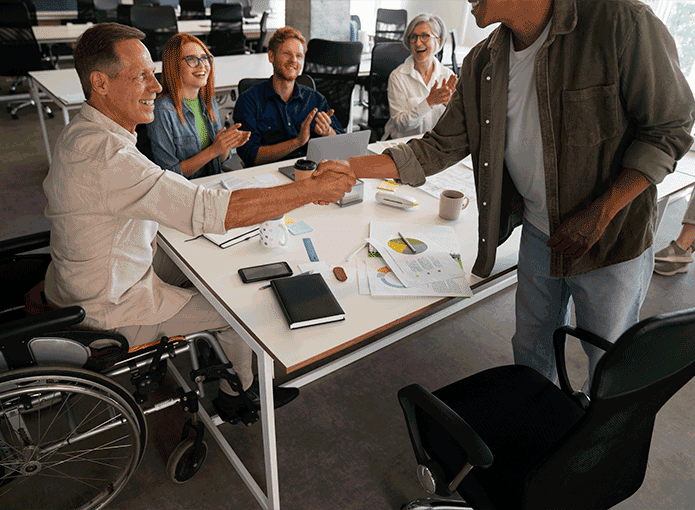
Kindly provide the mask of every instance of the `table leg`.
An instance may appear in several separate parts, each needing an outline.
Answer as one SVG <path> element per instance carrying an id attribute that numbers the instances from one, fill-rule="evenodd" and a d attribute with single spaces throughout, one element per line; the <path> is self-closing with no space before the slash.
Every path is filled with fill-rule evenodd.
<path id="1" fill-rule="evenodd" d="M 51 155 L 50 148 L 45 120 L 43 112 L 43 109 L 35 81 L 30 77 L 28 77 L 31 95 L 36 105 L 38 111 L 39 119 L 40 124 L 49 165 L 51 164 Z"/>
<path id="2" fill-rule="evenodd" d="M 268 505 L 270 509 L 280 510 L 279 491 L 279 483 L 275 423 L 273 389 L 274 365 L 273 359 L 264 351 L 258 355 L 259 375 L 259 387 L 261 399 L 261 419 L 263 432 L 264 454 Z"/>

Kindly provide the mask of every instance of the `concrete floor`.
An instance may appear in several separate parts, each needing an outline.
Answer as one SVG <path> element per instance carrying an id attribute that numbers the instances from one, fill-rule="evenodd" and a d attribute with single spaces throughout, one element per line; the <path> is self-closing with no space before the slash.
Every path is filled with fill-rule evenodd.
<path id="1" fill-rule="evenodd" d="M 416 381 L 431 390 L 483 369 L 511 362 L 510 339 L 514 331 L 514 287 L 453 316 L 303 388 L 298 400 L 276 412 L 281 505 L 287 510 L 398 509 L 403 502 L 425 496 L 415 477 L 415 463 L 396 396 L 397 389 Z M 198 475 L 187 484 L 175 485 L 165 474 L 166 459 L 177 444 L 185 416 L 174 408 L 148 417 L 150 438 L 143 463 L 110 508 L 135 510 L 164 509 L 256 509 L 260 507 L 210 438 L 208 459 Z M 615 508 L 622 510 L 680 509 L 695 508 L 695 412 L 695 383 L 689 383 L 658 414 L 645 483 L 635 495 Z M 46 203 L 40 187 L 48 168 L 35 108 L 21 111 L 19 121 L 13 121 L 3 108 L 0 112 L 0 152 L 3 162 L 0 179 L 0 240 L 49 228 L 41 213 Z M 695 272 L 692 265 L 688 273 L 667 278 L 654 275 L 642 313 L 643 317 L 695 306 Z M 224 425 L 220 429 L 260 481 L 263 476 L 259 423 L 250 427 Z M 669 208 L 657 238 L 657 250 L 677 235 L 687 198 L 674 202 Z M 63 127 L 59 116 L 48 121 L 52 145 Z M 580 361 L 583 355 L 574 346 L 569 355 Z"/>

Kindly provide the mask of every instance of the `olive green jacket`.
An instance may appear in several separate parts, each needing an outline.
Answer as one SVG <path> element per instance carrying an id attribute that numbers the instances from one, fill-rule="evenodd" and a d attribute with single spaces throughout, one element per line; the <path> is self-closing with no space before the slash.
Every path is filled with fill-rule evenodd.
<path id="1" fill-rule="evenodd" d="M 603 194 L 625 168 L 633 168 L 645 174 L 651 185 L 614 217 L 597 243 L 584 255 L 575 259 L 553 252 L 550 276 L 573 276 L 638 257 L 653 242 L 656 213 L 656 184 L 675 169 L 676 161 L 684 155 L 694 140 L 689 133 L 695 119 L 695 100 L 678 65 L 676 45 L 665 27 L 647 6 L 634 0 L 555 0 L 549 36 L 536 57 L 536 76 L 550 233 L 554 232 L 564 220 L 582 210 Z M 399 171 L 401 182 L 417 186 L 423 184 L 427 175 L 435 174 L 472 154 L 479 214 L 478 256 L 472 273 L 488 277 L 494 265 L 496 249 L 523 220 L 523 200 L 512 181 L 504 163 L 510 30 L 502 25 L 465 57 L 455 92 L 438 124 L 422 138 L 388 150 Z"/>

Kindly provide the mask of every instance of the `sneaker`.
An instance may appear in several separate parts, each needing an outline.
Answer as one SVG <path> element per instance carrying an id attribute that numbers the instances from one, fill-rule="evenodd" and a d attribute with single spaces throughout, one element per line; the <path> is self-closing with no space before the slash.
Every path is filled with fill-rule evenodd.
<path id="1" fill-rule="evenodd" d="M 692 257 L 693 249 L 691 245 L 684 251 L 675 241 L 671 241 L 669 245 L 663 249 L 655 253 L 654 258 L 655 262 L 682 263 L 692 263 L 693 261 Z"/>
<path id="2" fill-rule="evenodd" d="M 664 276 L 671 276 L 680 273 L 688 273 L 688 263 L 682 262 L 655 262 L 654 271 L 658 274 Z"/>
<path id="3" fill-rule="evenodd" d="M 230 395 L 220 390 L 217 397 L 212 402 L 215 409 L 222 420 L 234 424 L 242 420 L 244 414 L 247 410 L 242 398 L 239 396 Z M 279 408 L 287 404 L 296 398 L 299 394 L 299 388 L 293 388 L 273 387 L 274 409 Z M 255 378 L 250 388 L 245 392 L 256 409 L 260 411 L 260 397 L 258 380 Z"/>

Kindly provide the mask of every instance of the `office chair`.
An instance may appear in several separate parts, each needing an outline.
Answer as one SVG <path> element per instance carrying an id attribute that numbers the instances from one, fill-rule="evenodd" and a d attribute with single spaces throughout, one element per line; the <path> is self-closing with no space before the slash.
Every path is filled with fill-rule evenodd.
<path id="1" fill-rule="evenodd" d="M 86 23 L 90 22 L 95 23 L 97 22 L 96 12 L 96 8 L 93 0 L 77 0 L 77 19 L 78 23 Z"/>
<path id="2" fill-rule="evenodd" d="M 457 35 L 455 29 L 451 29 L 450 32 L 452 47 L 452 52 L 451 56 L 452 60 L 452 69 L 454 73 L 458 78 L 459 75 L 459 66 L 457 61 L 456 50 L 456 43 Z"/>
<path id="3" fill-rule="evenodd" d="M 267 20 L 269 15 L 269 11 L 263 11 L 260 22 L 260 31 L 259 38 L 255 39 L 246 39 L 247 43 L 247 48 L 253 53 L 263 53 L 267 51 L 267 48 L 264 44 L 267 32 Z"/>
<path id="4" fill-rule="evenodd" d="M 184 20 L 189 20 L 206 19 L 206 12 L 204 0 L 179 0 L 180 10 L 181 8 L 179 19 Z"/>
<path id="5" fill-rule="evenodd" d="M 245 54 L 245 38 L 243 32 L 243 21 L 242 8 L 241 4 L 237 3 L 224 4 L 220 3 L 213 3 L 210 7 L 211 28 L 208 38 L 208 45 L 211 51 L 214 56 Z"/>
<path id="6" fill-rule="evenodd" d="M 0 76 L 19 78 L 23 80 L 30 80 L 28 72 L 42 70 L 46 68 L 41 49 L 32 30 L 32 18 L 31 9 L 25 2 L 2 0 L 0 4 L 0 45 L 0 52 L 3 56 L 0 60 Z M 8 103 L 7 108 L 13 119 L 18 119 L 18 111 L 22 108 L 36 105 L 33 98 L 26 101 L 16 101 Z M 49 117 L 53 117 L 53 111 L 44 103 L 43 109 Z M 13 93 L 16 89 L 19 81 L 17 79 L 11 88 Z M 41 102 L 51 102 L 46 99 Z"/>
<path id="7" fill-rule="evenodd" d="M 430 493 L 448 497 L 456 490 L 473 508 L 516 509 L 606 509 L 626 499 L 638 490 L 644 479 L 656 414 L 667 401 L 695 375 L 695 308 L 648 318 L 627 330 L 614 344 L 581 329 L 565 326 L 554 332 L 554 343 L 560 388 L 529 367 L 518 365 L 496 367 L 455 382 L 431 393 L 416 384 L 401 389 L 398 394 L 418 464 L 418 477 Z M 597 365 L 588 398 L 571 388 L 565 364 L 565 341 L 568 334 L 606 351 Z M 408 510 L 462 508 L 462 503 L 428 498 L 405 505 Z"/>
<path id="8" fill-rule="evenodd" d="M 358 41 L 358 35 L 361 28 L 361 22 L 359 16 L 355 15 L 351 15 L 350 28 L 350 41 L 353 42 Z"/>
<path id="9" fill-rule="evenodd" d="M 380 43 L 387 42 L 402 41 L 407 25 L 407 10 L 403 9 L 386 9 L 378 8 L 377 12 L 374 42 L 375 45 Z"/>
<path id="10" fill-rule="evenodd" d="M 308 43 L 303 70 L 303 74 L 308 74 L 313 78 L 318 92 L 325 96 L 329 105 L 335 112 L 335 116 L 344 128 L 348 128 L 351 112 L 352 94 L 357 78 L 361 62 L 362 42 L 342 42 L 319 39 L 311 39 Z"/>
<path id="11" fill-rule="evenodd" d="M 178 28 L 176 15 L 173 6 L 147 5 L 132 5 L 130 9 L 130 16 L 132 26 L 142 30 L 146 36 L 143 42 L 150 52 L 153 61 L 161 61 L 162 50 L 167 41 L 174 35 L 178 33 Z"/>
<path id="12" fill-rule="evenodd" d="M 368 121 L 366 126 L 360 125 L 362 129 L 370 129 L 372 133 L 370 142 L 380 141 L 384 134 L 384 128 L 390 117 L 390 109 L 388 99 L 388 82 L 391 72 L 404 62 L 411 52 L 399 42 L 382 43 L 373 47 L 370 73 L 365 85 L 368 91 Z"/>

